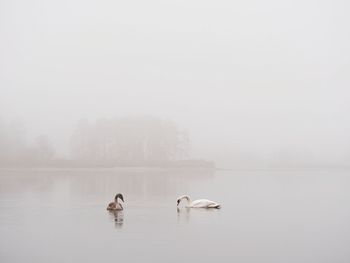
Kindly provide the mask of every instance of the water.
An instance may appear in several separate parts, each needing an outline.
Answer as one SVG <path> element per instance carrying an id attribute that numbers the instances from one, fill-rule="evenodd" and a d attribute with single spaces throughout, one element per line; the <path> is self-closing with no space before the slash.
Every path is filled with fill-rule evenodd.
<path id="1" fill-rule="evenodd" d="M 187 262 L 299 262 L 346 262 L 350 262 L 350 173 L 342 171 L 210 171 L 147 169 L 97 170 L 0 170 L 0 262 Z M 176 208 L 176 197 L 182 194 L 188 194 L 193 198 L 207 198 L 222 203 L 222 209 L 218 210 Z M 118 191 L 123 193 L 125 200 L 124 211 L 116 214 L 106 211 L 106 206 Z"/>

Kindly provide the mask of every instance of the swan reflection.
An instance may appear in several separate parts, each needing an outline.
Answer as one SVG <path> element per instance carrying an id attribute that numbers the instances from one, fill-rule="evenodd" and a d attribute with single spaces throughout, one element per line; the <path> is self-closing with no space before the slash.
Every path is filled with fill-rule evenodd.
<path id="1" fill-rule="evenodd" d="M 181 210 L 178 206 L 177 209 L 177 221 L 180 222 L 182 221 L 182 217 L 183 219 L 186 223 L 188 223 L 190 219 L 190 215 L 191 209 L 186 207 L 182 209 Z"/>
<path id="2" fill-rule="evenodd" d="M 117 228 L 121 228 L 123 226 L 124 220 L 124 215 L 122 210 L 112 210 L 114 211 L 109 211 L 109 213 L 112 217 L 114 221 L 116 229 Z"/>
<path id="3" fill-rule="evenodd" d="M 210 220 L 210 216 L 218 216 L 221 211 L 218 209 L 206 208 L 202 208 L 194 209 L 190 207 L 185 207 L 181 208 L 177 207 L 177 222 L 179 223 L 184 222 L 189 223 L 190 220 L 199 220 L 201 221 L 206 220 Z"/>

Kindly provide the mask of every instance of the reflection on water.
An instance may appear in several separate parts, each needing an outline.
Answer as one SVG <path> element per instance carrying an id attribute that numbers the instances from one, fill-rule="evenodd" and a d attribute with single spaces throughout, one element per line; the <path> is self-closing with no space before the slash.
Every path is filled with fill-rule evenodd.
<path id="1" fill-rule="evenodd" d="M 115 210 L 113 211 L 108 211 L 108 212 L 113 218 L 114 223 L 116 228 L 121 228 L 123 226 L 124 220 L 124 215 L 122 210 Z"/>
<path id="2" fill-rule="evenodd" d="M 196 218 L 203 218 L 209 221 L 212 216 L 217 216 L 221 211 L 220 209 L 206 208 L 193 208 L 185 207 L 181 208 L 177 207 L 177 219 L 178 223 L 186 222 L 186 223 L 190 222 L 191 216 L 191 215 Z"/>
<path id="3" fill-rule="evenodd" d="M 350 177 L 348 172 L 242 171 L 215 172 L 206 170 L 151 169 L 81 170 L 0 170 L 0 262 L 96 262 L 116 260 L 126 262 L 259 262 L 277 263 L 282 262 L 329 262 L 350 263 L 348 248 L 350 233 L 349 221 L 350 217 Z M 176 198 L 181 194 L 204 197 L 222 203 L 223 209 L 194 209 L 176 206 Z M 127 201 L 123 211 L 106 212 L 106 205 L 117 192 L 122 192 Z"/>
<path id="4" fill-rule="evenodd" d="M 179 223 L 183 221 L 187 223 L 189 222 L 190 218 L 190 211 L 191 209 L 186 207 L 181 209 L 177 207 L 177 209 L 178 217 L 177 215 L 178 223 Z"/>

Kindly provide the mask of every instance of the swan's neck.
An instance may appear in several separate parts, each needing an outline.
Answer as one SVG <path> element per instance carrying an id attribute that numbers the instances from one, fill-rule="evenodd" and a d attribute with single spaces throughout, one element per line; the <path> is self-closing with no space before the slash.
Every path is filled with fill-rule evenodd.
<path id="1" fill-rule="evenodd" d="M 187 206 L 185 207 L 190 207 L 191 205 L 191 201 L 189 196 L 184 196 L 183 199 L 186 199 L 187 203 Z"/>

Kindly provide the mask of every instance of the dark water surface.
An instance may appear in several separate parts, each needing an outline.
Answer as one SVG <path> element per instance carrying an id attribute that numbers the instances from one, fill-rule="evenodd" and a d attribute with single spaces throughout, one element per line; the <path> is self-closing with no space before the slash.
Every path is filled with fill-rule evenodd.
<path id="1" fill-rule="evenodd" d="M 119 169 L 110 170 L 0 170 L 0 262 L 174 262 L 245 262 L 292 263 L 350 262 L 350 173 L 346 171 L 210 171 L 146 169 Z M 176 197 L 182 194 L 189 194 L 193 199 L 209 198 L 222 204 L 222 210 L 216 210 L 176 208 Z M 107 212 L 106 206 L 117 192 L 122 192 L 125 198 L 124 211 L 116 214 Z"/>

